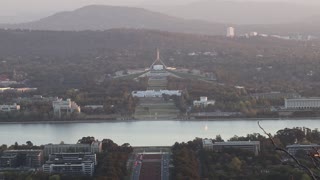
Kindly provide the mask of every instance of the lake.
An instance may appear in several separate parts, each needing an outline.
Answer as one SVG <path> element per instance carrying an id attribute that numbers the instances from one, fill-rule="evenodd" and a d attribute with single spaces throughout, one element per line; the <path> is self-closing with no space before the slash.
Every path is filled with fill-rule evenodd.
<path id="1" fill-rule="evenodd" d="M 52 143 L 59 143 L 63 141 L 66 143 L 75 143 L 84 136 L 93 136 L 97 139 L 101 140 L 105 138 L 111 139 L 118 144 L 129 143 L 133 146 L 171 146 L 176 142 L 180 142 L 192 140 L 196 137 L 207 138 L 214 138 L 220 134 L 225 141 L 235 135 L 242 136 L 252 133 L 264 134 L 259 128 L 256 120 L 227 120 L 205 121 L 167 121 L 123 121 L 84 123 L 61 123 L 53 124 L 47 123 L 13 124 L 0 124 L 0 144 L 6 144 L 10 145 L 16 142 L 22 144 L 29 140 L 37 145 Z M 296 120 L 260 120 L 262 126 L 269 132 L 273 134 L 280 129 L 298 127 L 306 127 L 311 129 L 320 128 L 320 123 L 319 119 L 311 120 L 294 119 Z"/>

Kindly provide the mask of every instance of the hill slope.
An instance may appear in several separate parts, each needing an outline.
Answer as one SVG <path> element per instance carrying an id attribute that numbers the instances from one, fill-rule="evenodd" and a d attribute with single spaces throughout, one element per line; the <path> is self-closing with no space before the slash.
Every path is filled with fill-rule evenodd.
<path id="1" fill-rule="evenodd" d="M 152 29 L 175 32 L 195 33 L 212 34 L 225 34 L 226 25 L 221 24 L 217 24 L 198 21 L 181 19 L 150 11 L 140 8 L 94 5 L 90 5 L 70 12 L 61 12 L 34 22 L 11 25 L 2 25 L 2 27 L 13 29 L 22 29 L 45 30 L 79 31 L 84 30 L 104 30 L 118 28 Z"/>

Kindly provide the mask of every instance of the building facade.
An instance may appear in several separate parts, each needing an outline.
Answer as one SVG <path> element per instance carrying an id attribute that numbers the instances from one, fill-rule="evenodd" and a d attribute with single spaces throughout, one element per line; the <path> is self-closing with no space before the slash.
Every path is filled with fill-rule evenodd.
<path id="1" fill-rule="evenodd" d="M 208 150 L 213 150 L 213 141 L 210 139 L 203 139 L 202 142 L 203 149 Z"/>
<path id="2" fill-rule="evenodd" d="M 307 153 L 316 151 L 320 153 L 320 145 L 315 144 L 305 145 L 297 144 L 293 144 L 295 145 L 290 145 L 286 146 L 287 151 L 291 154 L 295 156 L 298 151 L 305 151 Z"/>
<path id="3" fill-rule="evenodd" d="M 78 153 L 82 152 L 87 153 L 98 153 L 102 152 L 102 143 L 98 141 L 96 141 L 91 144 L 49 144 L 44 146 L 44 156 L 47 157 L 51 154 L 60 153 Z"/>
<path id="4" fill-rule="evenodd" d="M 20 105 L 14 104 L 12 105 L 0 105 L 0 112 L 4 112 L 19 111 L 20 109 Z"/>
<path id="5" fill-rule="evenodd" d="M 0 167 L 7 168 L 27 167 L 28 168 L 38 168 L 42 166 L 43 162 L 43 151 L 41 150 L 8 150 L 4 151 L 0 158 Z"/>
<path id="6" fill-rule="evenodd" d="M 235 28 L 233 27 L 228 27 L 227 30 L 227 37 L 231 38 L 235 37 Z"/>
<path id="7" fill-rule="evenodd" d="M 133 97 L 137 97 L 141 98 L 146 97 L 162 97 L 164 93 L 166 95 L 173 96 L 171 95 L 181 96 L 182 92 L 179 90 L 158 90 L 160 91 L 152 90 L 147 90 L 145 91 L 133 91 L 132 94 Z"/>
<path id="8" fill-rule="evenodd" d="M 73 113 L 79 113 L 81 112 L 81 108 L 75 102 L 70 99 L 65 100 L 65 101 L 61 99 L 57 99 L 57 100 L 52 102 L 53 104 L 54 115 L 57 117 L 61 117 L 63 113 L 67 115 L 69 115 Z"/>
<path id="9" fill-rule="evenodd" d="M 199 101 L 195 101 L 193 102 L 193 106 L 198 107 L 206 107 L 210 105 L 215 105 L 215 101 L 214 100 L 210 100 L 210 102 L 207 97 L 200 97 L 200 100 Z"/>
<path id="10" fill-rule="evenodd" d="M 285 108 L 288 109 L 295 109 L 299 110 L 312 109 L 316 109 L 320 108 L 320 98 L 316 97 L 317 98 L 299 98 L 285 99 Z"/>
<path id="11" fill-rule="evenodd" d="M 259 154 L 260 150 L 260 142 L 258 141 L 229 141 L 227 142 L 215 142 L 213 145 L 213 150 L 219 152 L 220 152 L 225 148 L 235 148 L 249 151 L 253 152 L 256 156 Z"/>
<path id="12" fill-rule="evenodd" d="M 95 169 L 95 165 L 97 165 L 96 155 L 91 153 L 59 153 L 55 154 L 50 154 L 49 159 L 43 166 L 43 172 L 51 174 L 57 174 L 76 175 L 93 176 L 94 171 Z"/>

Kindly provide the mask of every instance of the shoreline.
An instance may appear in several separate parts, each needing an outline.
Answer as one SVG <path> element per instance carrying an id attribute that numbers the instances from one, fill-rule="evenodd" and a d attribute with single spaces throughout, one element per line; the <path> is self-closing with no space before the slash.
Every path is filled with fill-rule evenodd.
<path id="1" fill-rule="evenodd" d="M 285 120 L 320 120 L 320 117 L 292 117 L 290 118 L 226 118 L 206 119 L 152 119 L 148 120 L 146 119 L 138 120 L 140 119 L 124 120 L 77 120 L 61 121 L 62 120 L 53 121 L 55 120 L 45 121 L 0 121 L 0 125 L 3 124 L 70 124 L 74 123 L 77 124 L 81 123 L 85 124 L 90 123 L 109 123 L 130 122 L 143 122 L 147 121 L 151 122 L 160 121 L 171 121 L 192 122 L 206 122 L 211 121 L 209 122 L 216 121 L 220 121 L 218 122 L 225 121 L 275 121 L 280 120 L 278 121 Z"/>

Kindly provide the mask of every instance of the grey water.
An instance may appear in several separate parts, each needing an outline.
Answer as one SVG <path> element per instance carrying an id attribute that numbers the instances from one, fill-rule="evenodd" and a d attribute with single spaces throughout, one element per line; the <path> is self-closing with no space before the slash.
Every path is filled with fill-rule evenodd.
<path id="1" fill-rule="evenodd" d="M 42 145 L 50 143 L 59 143 L 62 141 L 65 143 L 76 143 L 77 140 L 85 136 L 93 136 L 97 139 L 111 139 L 118 144 L 129 143 L 133 146 L 170 146 L 177 142 L 186 142 L 197 137 L 204 138 L 214 138 L 220 134 L 224 140 L 227 140 L 235 135 L 240 136 L 245 136 L 252 133 L 258 133 L 263 134 L 262 130 L 258 127 L 256 120 L 247 120 L 227 120 L 205 121 L 123 121 L 84 123 L 44 123 L 12 124 L 0 124 L 0 144 L 12 145 L 16 142 L 23 144 L 30 141 L 37 145 Z M 320 128 L 320 120 L 299 119 L 293 120 L 260 120 L 260 124 L 269 132 L 274 134 L 279 130 L 285 128 L 302 127 L 306 127 L 311 129 Z"/>

